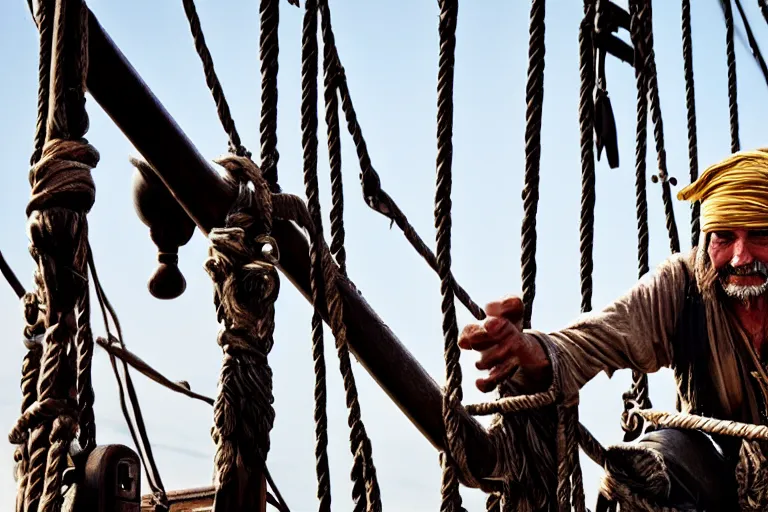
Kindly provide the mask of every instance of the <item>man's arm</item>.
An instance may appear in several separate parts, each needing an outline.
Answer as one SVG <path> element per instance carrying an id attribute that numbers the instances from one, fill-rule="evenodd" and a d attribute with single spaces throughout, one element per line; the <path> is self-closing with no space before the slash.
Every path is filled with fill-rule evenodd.
<path id="1" fill-rule="evenodd" d="M 628 293 L 602 311 L 586 314 L 565 329 L 547 334 L 533 330 L 520 331 L 520 310 L 522 303 L 517 299 L 508 299 L 487 305 L 489 317 L 482 325 L 470 325 L 465 328 L 460 343 L 463 348 L 481 351 L 482 356 L 477 368 L 490 370 L 489 376 L 476 382 L 481 391 L 489 391 L 505 378 L 514 366 L 519 365 L 520 369 L 513 377 L 513 383 L 529 392 L 545 390 L 551 380 L 551 370 L 545 348 L 556 353 L 560 363 L 561 389 L 567 395 L 574 394 L 602 370 L 611 375 L 615 370 L 627 368 L 649 373 L 670 365 L 672 356 L 671 341 L 684 304 L 688 271 L 683 256 L 678 255 L 663 262 L 649 281 L 640 282 Z"/>
<path id="2" fill-rule="evenodd" d="M 567 393 L 576 392 L 601 371 L 605 371 L 610 377 L 618 369 L 631 369 L 647 373 L 651 373 L 670 365 L 672 360 L 672 340 L 684 305 L 688 270 L 683 255 L 678 255 L 663 262 L 649 281 L 641 281 L 626 294 L 602 311 L 586 314 L 565 329 L 547 334 L 534 331 L 524 331 L 541 343 L 554 348 L 559 356 L 563 391 Z"/>

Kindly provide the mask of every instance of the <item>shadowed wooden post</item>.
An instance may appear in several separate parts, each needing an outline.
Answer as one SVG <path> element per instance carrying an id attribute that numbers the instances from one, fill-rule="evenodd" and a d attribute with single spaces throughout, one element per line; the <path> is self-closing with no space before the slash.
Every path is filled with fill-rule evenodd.
<path id="1" fill-rule="evenodd" d="M 159 177 L 194 222 L 206 234 L 214 227 L 223 225 L 225 216 L 234 198 L 234 192 L 194 146 L 142 80 L 91 13 L 89 25 L 90 68 L 87 83 L 90 93 L 157 173 Z M 352 282 L 339 276 L 340 292 L 344 301 L 350 348 L 365 368 L 429 441 L 438 449 L 443 449 L 445 432 L 442 415 L 442 392 L 437 384 L 366 302 Z M 272 231 L 281 252 L 280 270 L 310 300 L 308 243 L 306 236 L 290 222 L 276 222 Z M 496 454 L 483 427 L 468 415 L 462 414 L 467 436 L 466 444 L 469 466 L 478 477 L 488 476 L 496 464 Z M 320 311 L 327 322 L 327 310 Z"/>

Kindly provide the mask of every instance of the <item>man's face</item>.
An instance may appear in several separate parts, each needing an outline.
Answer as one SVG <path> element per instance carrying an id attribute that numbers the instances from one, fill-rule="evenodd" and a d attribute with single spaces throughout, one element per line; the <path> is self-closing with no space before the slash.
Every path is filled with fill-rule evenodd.
<path id="1" fill-rule="evenodd" d="M 752 230 L 736 229 L 727 231 L 717 231 L 712 233 L 708 251 L 710 259 L 717 273 L 721 284 L 724 290 L 729 296 L 743 300 L 747 300 L 762 295 L 768 291 L 768 230 Z"/>

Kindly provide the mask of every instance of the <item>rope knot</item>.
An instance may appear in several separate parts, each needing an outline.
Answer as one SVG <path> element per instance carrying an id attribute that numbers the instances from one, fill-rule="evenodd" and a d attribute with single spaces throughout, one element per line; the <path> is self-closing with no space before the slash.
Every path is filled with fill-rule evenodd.
<path id="1" fill-rule="evenodd" d="M 95 185 L 90 171 L 99 163 L 99 152 L 84 139 L 74 140 L 52 139 L 44 145 L 42 158 L 30 170 L 29 180 L 32 187 L 31 197 L 27 207 L 27 216 L 34 212 L 59 207 L 82 213 L 90 212 L 95 200 Z"/>
<path id="2" fill-rule="evenodd" d="M 28 436 L 28 432 L 35 429 L 47 419 L 59 417 L 70 417 L 75 418 L 76 412 L 73 406 L 67 400 L 50 398 L 34 403 L 23 412 L 9 434 L 9 442 L 12 444 L 21 444 L 25 442 Z M 66 426 L 66 423 L 61 426 Z"/>
<path id="3" fill-rule="evenodd" d="M 251 356 L 248 362 L 255 365 L 262 365 L 267 363 L 267 353 L 271 347 L 271 339 L 266 351 L 261 349 L 249 334 L 240 331 L 232 330 L 221 330 L 217 338 L 217 343 L 222 349 L 225 355 L 232 356 L 243 354 Z"/>
<path id="4" fill-rule="evenodd" d="M 241 189 L 236 202 L 226 220 L 226 226 L 240 226 L 247 229 L 253 227 L 255 232 L 264 233 L 270 233 L 272 226 L 272 194 L 270 187 L 261 170 L 250 158 L 234 155 L 226 155 L 214 161 L 228 172 L 231 181 L 237 184 Z M 264 224 L 261 226 L 252 226 L 257 222 Z"/>

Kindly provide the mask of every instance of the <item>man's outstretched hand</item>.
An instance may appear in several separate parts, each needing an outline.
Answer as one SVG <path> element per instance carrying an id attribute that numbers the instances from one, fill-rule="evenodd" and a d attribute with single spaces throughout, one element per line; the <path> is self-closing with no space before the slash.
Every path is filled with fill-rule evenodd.
<path id="1" fill-rule="evenodd" d="M 520 298 L 512 296 L 488 304 L 485 308 L 487 316 L 484 321 L 465 326 L 459 338 L 460 349 L 480 351 L 481 357 L 475 366 L 481 370 L 489 370 L 488 377 L 477 379 L 476 386 L 482 392 L 489 392 L 496 388 L 499 383 L 509 376 L 514 369 L 519 366 L 527 380 L 539 381 L 549 366 L 549 362 L 543 349 L 536 340 L 522 332 L 522 325 L 524 310 L 523 302 Z"/>

